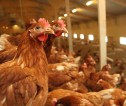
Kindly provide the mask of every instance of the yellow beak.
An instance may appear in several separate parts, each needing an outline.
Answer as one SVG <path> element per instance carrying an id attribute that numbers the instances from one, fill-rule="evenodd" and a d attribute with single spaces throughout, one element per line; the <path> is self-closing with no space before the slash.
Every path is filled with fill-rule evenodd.
<path id="1" fill-rule="evenodd" d="M 64 33 L 68 33 L 68 31 L 65 27 L 63 28 L 62 29 Z"/>
<path id="2" fill-rule="evenodd" d="M 47 28 L 46 30 L 45 28 L 45 34 L 54 34 L 54 32 L 51 28 Z"/>

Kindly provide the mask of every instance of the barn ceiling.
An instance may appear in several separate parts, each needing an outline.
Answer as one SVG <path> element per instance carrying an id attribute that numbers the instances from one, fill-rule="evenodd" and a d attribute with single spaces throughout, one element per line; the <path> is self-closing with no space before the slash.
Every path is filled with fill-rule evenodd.
<path id="1" fill-rule="evenodd" d="M 0 20 L 1 24 L 0 25 L 6 24 L 8 25 L 12 25 L 16 23 L 20 23 L 22 24 L 32 18 L 39 19 L 37 18 L 43 17 L 51 21 L 60 17 L 61 17 L 64 19 L 66 19 L 66 17 L 64 17 L 65 12 L 66 14 L 66 9 L 65 0 L 0 0 Z M 73 25 L 74 23 L 91 21 L 93 20 L 97 20 L 98 18 L 98 13 L 97 6 L 98 0 L 92 0 L 93 2 L 88 6 L 87 7 L 86 3 L 91 0 L 70 0 L 70 4 L 71 14 L 70 14 Z M 115 17 L 119 15 L 126 14 L 126 0 L 106 0 L 107 6 L 106 11 L 107 9 L 107 17 Z M 73 8 L 74 9 L 76 9 L 76 13 L 72 13 Z"/>

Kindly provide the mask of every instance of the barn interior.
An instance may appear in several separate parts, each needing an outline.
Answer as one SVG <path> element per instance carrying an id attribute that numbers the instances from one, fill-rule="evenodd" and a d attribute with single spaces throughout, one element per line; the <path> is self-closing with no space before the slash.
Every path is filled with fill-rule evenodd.
<path id="1" fill-rule="evenodd" d="M 81 105 L 80 99 L 90 100 L 89 98 L 95 95 L 100 95 L 104 99 L 103 95 L 107 92 L 110 94 L 111 89 L 119 88 L 114 91 L 114 94 L 111 93 L 112 98 L 107 99 L 103 100 L 98 104 L 94 102 L 95 101 L 97 102 L 100 97 L 96 97 L 94 101 L 91 102 L 92 104 L 86 102 L 81 106 L 126 106 L 126 96 L 125 92 L 126 88 L 126 55 L 125 57 L 126 49 L 126 0 L 0 0 L 0 62 L 1 66 L 5 62 L 3 58 L 4 57 L 2 53 L 5 51 L 9 51 L 10 55 L 12 55 L 11 49 L 14 45 L 11 47 L 4 41 L 2 37 L 7 36 L 14 37 L 13 42 L 17 42 L 21 40 L 17 39 L 18 35 L 22 35 L 29 27 L 30 22 L 32 19 L 37 20 L 41 18 L 47 19 L 49 23 L 53 23 L 57 20 L 63 20 L 68 33 L 63 33 L 53 41 L 51 50 L 46 52 L 50 54 L 49 58 L 47 55 L 48 65 L 48 88 L 49 94 L 47 98 L 46 104 L 41 106 L 79 106 Z M 74 92 L 76 97 L 70 97 L 64 100 L 63 101 L 62 105 L 56 105 L 52 104 L 52 99 L 61 99 L 72 95 Z M 82 96 L 78 96 L 76 95 L 87 94 L 87 98 Z M 124 98 L 118 93 L 121 93 L 124 92 Z M 71 103 L 76 99 L 79 101 L 77 104 L 75 102 Z M 69 101 L 68 105 L 66 105 L 64 101 Z M 90 94 L 90 92 L 94 92 L 99 94 Z M 28 105 L 18 105 L 21 106 L 30 106 Z M 71 91 L 62 91 L 65 89 Z M 86 62 L 86 68 L 84 67 Z M 58 89 L 60 91 L 54 91 Z M 119 97 L 121 98 L 117 98 L 117 94 Z M 0 73 L 2 72 L 0 68 Z M 4 106 L 9 106 L 8 104 Z M 80 94 L 76 94 L 77 93 L 82 93 Z M 0 105 L 1 106 L 5 105 Z"/>

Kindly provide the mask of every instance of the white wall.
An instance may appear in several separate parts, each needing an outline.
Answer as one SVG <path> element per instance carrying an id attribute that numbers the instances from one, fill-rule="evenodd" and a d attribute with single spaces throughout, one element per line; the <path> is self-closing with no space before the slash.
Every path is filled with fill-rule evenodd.
<path id="1" fill-rule="evenodd" d="M 107 18 L 107 24 L 106 22 L 107 26 L 107 36 L 113 38 L 113 40 L 117 43 L 119 43 L 119 37 L 123 36 L 126 37 L 126 15 L 123 15 L 114 17 L 111 18 Z M 84 22 L 77 24 L 73 25 L 72 28 L 73 31 L 71 32 L 79 34 L 82 33 L 86 35 L 91 34 L 93 34 L 95 38 L 96 41 L 97 39 L 98 41 L 99 37 L 98 22 L 96 21 L 92 21 L 88 22 L 84 23 Z"/>

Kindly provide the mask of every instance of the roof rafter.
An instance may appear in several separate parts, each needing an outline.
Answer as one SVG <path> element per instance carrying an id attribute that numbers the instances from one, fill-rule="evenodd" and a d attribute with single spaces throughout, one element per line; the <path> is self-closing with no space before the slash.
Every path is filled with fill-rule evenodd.
<path id="1" fill-rule="evenodd" d="M 73 18 L 73 17 L 78 19 L 81 20 L 79 19 L 83 20 L 86 19 L 87 20 L 91 20 L 91 18 L 87 17 L 85 17 L 81 15 L 70 14 L 71 17 Z"/>
<path id="2" fill-rule="evenodd" d="M 96 20 L 97 18 L 87 15 L 79 13 L 74 14 L 78 16 L 83 16 L 84 18 L 92 20 Z"/>
<path id="3" fill-rule="evenodd" d="M 71 19 L 72 22 L 82 22 L 83 21 L 84 22 L 88 20 L 85 19 L 80 19 L 78 20 L 77 18 L 73 17 Z"/>
<path id="4" fill-rule="evenodd" d="M 126 2 L 125 2 L 121 0 L 110 0 L 113 2 L 121 6 L 126 7 Z"/>
<path id="5" fill-rule="evenodd" d="M 94 7 L 87 6 L 83 4 L 78 1 L 73 1 L 70 3 L 73 3 L 71 4 L 75 6 L 74 7 L 80 6 L 79 7 L 81 8 L 96 14 L 98 14 L 98 9 L 96 8 L 92 8 Z M 113 16 L 111 17 L 116 16 L 114 14 L 107 12 L 106 11 L 108 17 L 109 16 Z"/>

